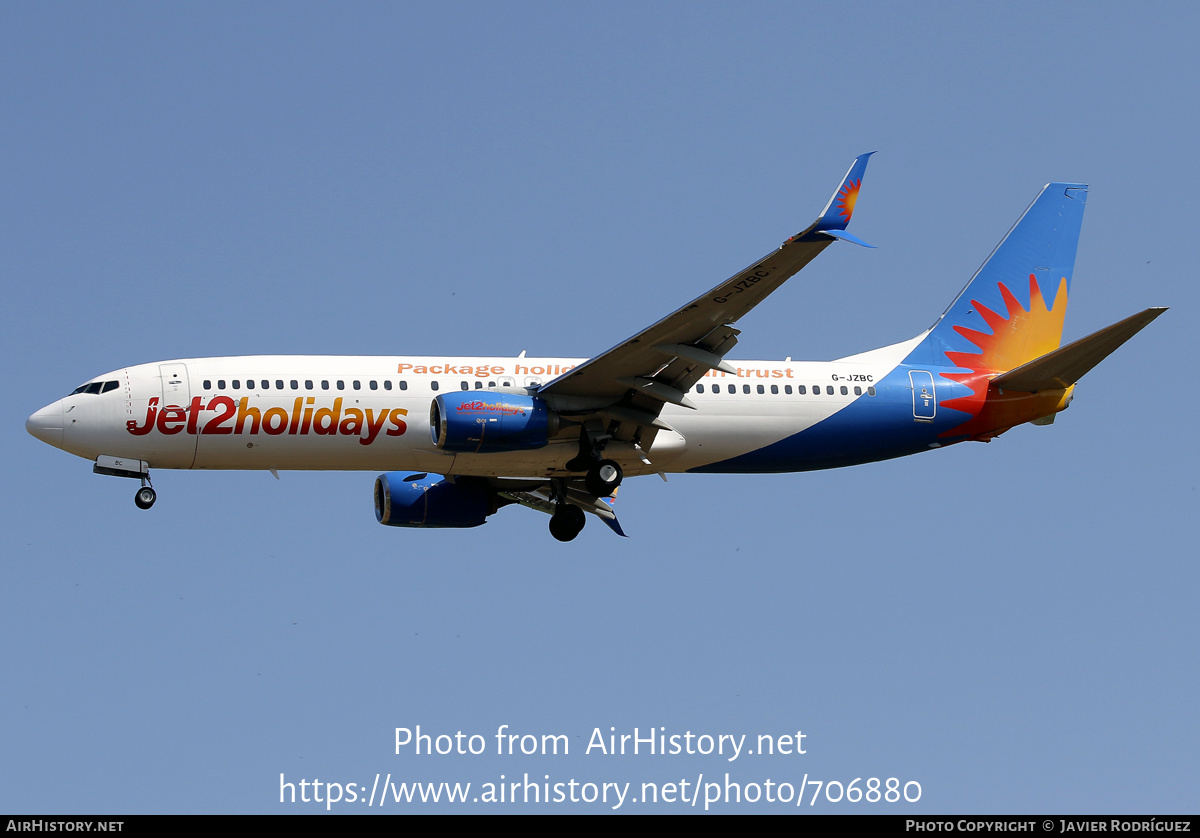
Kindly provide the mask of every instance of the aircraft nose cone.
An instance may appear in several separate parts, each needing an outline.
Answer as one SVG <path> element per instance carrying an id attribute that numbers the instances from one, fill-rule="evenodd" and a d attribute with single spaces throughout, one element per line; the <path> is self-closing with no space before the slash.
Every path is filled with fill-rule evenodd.
<path id="1" fill-rule="evenodd" d="M 26 429 L 31 435 L 52 446 L 61 448 L 63 441 L 63 410 L 61 400 L 37 411 L 26 420 Z"/>

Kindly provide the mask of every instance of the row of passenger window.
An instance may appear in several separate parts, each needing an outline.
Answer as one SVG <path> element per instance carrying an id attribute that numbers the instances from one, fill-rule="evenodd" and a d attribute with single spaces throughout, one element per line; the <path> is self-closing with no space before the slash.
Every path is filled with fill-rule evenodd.
<path id="1" fill-rule="evenodd" d="M 802 395 L 808 394 L 808 388 L 804 385 L 797 385 L 795 389 L 797 394 Z M 773 384 L 769 385 L 770 393 L 776 395 L 780 393 L 780 385 Z M 731 394 L 737 393 L 737 384 L 728 384 L 725 391 Z M 812 385 L 811 390 L 811 395 L 821 395 L 821 385 Z M 825 395 L 835 395 L 835 387 L 831 385 L 825 385 Z M 789 395 L 793 393 L 793 385 L 787 384 L 782 387 L 784 394 Z M 722 384 L 711 384 L 712 392 L 718 394 L 722 392 Z M 744 394 L 751 394 L 752 390 L 750 384 L 742 384 L 741 389 Z M 766 385 L 758 384 L 755 389 L 758 394 L 766 394 Z M 838 389 L 841 395 L 849 395 L 849 388 L 845 385 L 841 385 Z M 854 396 L 861 396 L 864 388 L 854 385 L 853 390 Z M 705 393 L 706 384 L 696 384 L 696 391 L 701 394 Z M 872 397 L 876 395 L 876 389 L 869 385 L 866 389 L 867 394 Z"/>
<path id="2" fill-rule="evenodd" d="M 292 379 L 285 384 L 285 380 L 253 379 L 235 379 L 228 381 L 229 389 L 236 390 L 246 389 L 251 390 L 312 390 L 316 389 L 327 390 L 333 389 L 344 391 L 347 385 L 346 380 L 321 380 L 317 382 L 313 380 L 303 380 L 303 388 L 300 380 Z M 368 380 L 367 385 L 368 389 L 374 391 L 379 390 L 381 383 L 383 391 L 393 390 L 393 380 Z M 352 390 L 361 390 L 364 382 L 352 379 L 349 383 Z M 219 378 L 216 382 L 216 390 L 225 390 L 227 381 Z M 213 380 L 205 379 L 202 386 L 206 390 L 213 390 Z M 399 390 L 403 391 L 408 389 L 408 382 L 400 379 L 397 384 Z M 440 390 L 440 383 L 435 380 L 430 382 L 431 389 L 435 391 Z M 471 389 L 469 382 L 460 381 L 460 390 Z M 484 389 L 484 382 L 477 380 L 474 384 L 474 389 Z M 497 381 L 489 380 L 486 386 L 492 388 L 497 387 Z"/>
<path id="3" fill-rule="evenodd" d="M 234 379 L 229 381 L 230 389 L 239 390 L 244 388 L 248 390 L 286 390 L 315 390 L 317 383 L 313 380 L 304 380 L 302 388 L 300 380 L 292 379 L 285 385 L 285 380 L 253 379 L 244 380 Z M 336 380 L 331 384 L 336 390 L 346 390 L 346 380 Z M 225 390 L 227 383 L 226 379 L 217 379 L 216 390 Z M 362 390 L 361 380 L 351 380 L 350 385 L 353 390 Z M 331 386 L 330 380 L 320 380 L 319 387 L 323 390 L 329 390 Z M 205 378 L 202 385 L 205 390 L 213 390 L 213 381 Z M 379 390 L 380 384 L 375 380 L 369 380 L 368 384 L 369 390 Z M 392 380 L 383 380 L 382 384 L 383 390 L 393 390 Z M 399 390 L 406 390 L 408 386 L 406 381 L 400 380 Z"/>
<path id="4" fill-rule="evenodd" d="M 93 382 L 82 385 L 74 390 L 70 395 L 83 394 L 96 394 L 105 393 L 118 388 L 119 382 L 115 380 L 103 382 Z"/>
<path id="5" fill-rule="evenodd" d="M 259 390 L 315 390 L 317 383 L 313 380 L 303 380 L 303 389 L 300 380 L 292 379 L 285 384 L 285 380 L 253 379 L 233 379 L 228 382 L 232 390 Z M 335 389 L 343 392 L 346 388 L 346 380 L 320 380 L 319 389 L 326 390 Z M 843 384 L 835 391 L 834 385 L 825 385 L 825 394 L 832 396 L 839 390 L 842 396 L 849 395 L 849 388 Z M 101 392 L 99 382 L 79 387 L 75 392 Z M 803 385 L 796 385 L 795 392 L 799 395 L 807 395 L 810 389 Z M 367 383 L 369 390 L 376 391 L 380 388 L 380 382 L 370 379 Z M 732 394 L 738 393 L 738 384 L 727 384 L 724 391 Z M 362 381 L 350 380 L 351 389 L 357 391 L 362 389 Z M 393 389 L 393 381 L 382 380 L 382 390 L 389 391 Z M 103 382 L 103 392 L 116 388 L 117 382 Z M 722 384 L 708 384 L 714 394 L 722 393 Z M 780 385 L 770 384 L 770 394 L 777 395 L 782 391 Z M 216 390 L 225 390 L 227 381 L 219 378 L 216 382 Z M 742 394 L 752 394 L 751 384 L 741 384 Z M 706 391 L 706 384 L 695 384 L 696 392 L 703 395 Z M 782 385 L 783 393 L 790 396 L 793 392 L 793 385 Z M 398 389 L 404 391 L 408 389 L 408 381 L 398 380 Z M 812 385 L 811 395 L 821 395 L 821 385 Z M 464 391 L 471 389 L 470 382 L 462 380 L 459 388 Z M 432 380 L 429 387 L 434 391 L 441 389 L 438 380 Z M 755 389 L 758 394 L 766 394 L 766 385 L 758 384 Z M 202 382 L 205 390 L 212 390 L 212 380 L 207 379 Z M 863 395 L 863 387 L 853 386 L 854 396 Z M 866 391 L 869 396 L 876 396 L 876 389 L 872 386 L 867 386 Z M 484 389 L 484 382 L 476 379 L 473 389 Z M 496 380 L 489 380 L 485 386 L 492 388 L 497 386 Z"/>

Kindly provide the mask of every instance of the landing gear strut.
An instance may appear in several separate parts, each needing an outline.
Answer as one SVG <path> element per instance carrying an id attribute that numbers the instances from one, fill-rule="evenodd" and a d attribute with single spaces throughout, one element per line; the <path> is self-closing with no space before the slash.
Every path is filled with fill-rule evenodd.
<path id="1" fill-rule="evenodd" d="M 553 537 L 562 542 L 572 541 L 583 528 L 586 522 L 585 512 L 577 506 L 567 503 L 561 503 L 557 508 L 550 520 L 549 528 Z"/>

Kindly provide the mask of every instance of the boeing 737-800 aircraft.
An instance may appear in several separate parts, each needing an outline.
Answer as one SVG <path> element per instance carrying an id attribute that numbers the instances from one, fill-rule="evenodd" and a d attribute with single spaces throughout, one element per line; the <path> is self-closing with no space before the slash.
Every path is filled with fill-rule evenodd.
<path id="1" fill-rule="evenodd" d="M 737 321 L 835 240 L 866 244 L 847 232 L 870 154 L 858 156 L 816 222 L 755 263 L 658 322 L 593 358 L 528 358 L 261 356 L 174 360 L 128 367 L 98 377 L 29 417 L 26 429 L 38 439 L 94 462 L 95 473 L 140 479 L 134 501 L 144 510 L 155 502 L 149 469 L 381 470 L 373 492 L 378 522 L 400 527 L 472 527 L 513 502 L 549 513 L 551 534 L 563 542 L 575 538 L 591 512 L 622 536 L 612 499 L 624 476 L 677 472 L 768 473 L 832 468 L 903 456 L 967 440 L 987 441 L 1020 423 L 1048 424 L 1070 403 L 1075 381 L 1166 309 L 1151 308 L 1059 348 L 1087 191 L 1083 184 L 1050 183 L 1042 191 L 934 326 L 910 340 L 830 362 L 727 361 L 738 339 Z"/>

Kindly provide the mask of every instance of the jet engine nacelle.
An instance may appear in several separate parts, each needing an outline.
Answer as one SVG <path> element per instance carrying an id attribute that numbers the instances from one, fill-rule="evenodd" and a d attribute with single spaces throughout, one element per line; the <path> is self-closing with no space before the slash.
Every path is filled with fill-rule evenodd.
<path id="1" fill-rule="evenodd" d="M 452 482 L 436 474 L 400 472 L 393 472 L 377 476 L 374 491 L 375 518 L 382 524 L 390 526 L 444 528 L 463 528 L 481 525 L 496 508 L 490 488 L 484 482 L 462 479 Z"/>
<path id="2" fill-rule="evenodd" d="M 431 433 L 435 447 L 447 451 L 469 453 L 487 453 L 542 448 L 558 428 L 558 416 L 538 397 L 497 392 L 475 391 L 439 395 L 432 402 L 430 413 Z"/>

